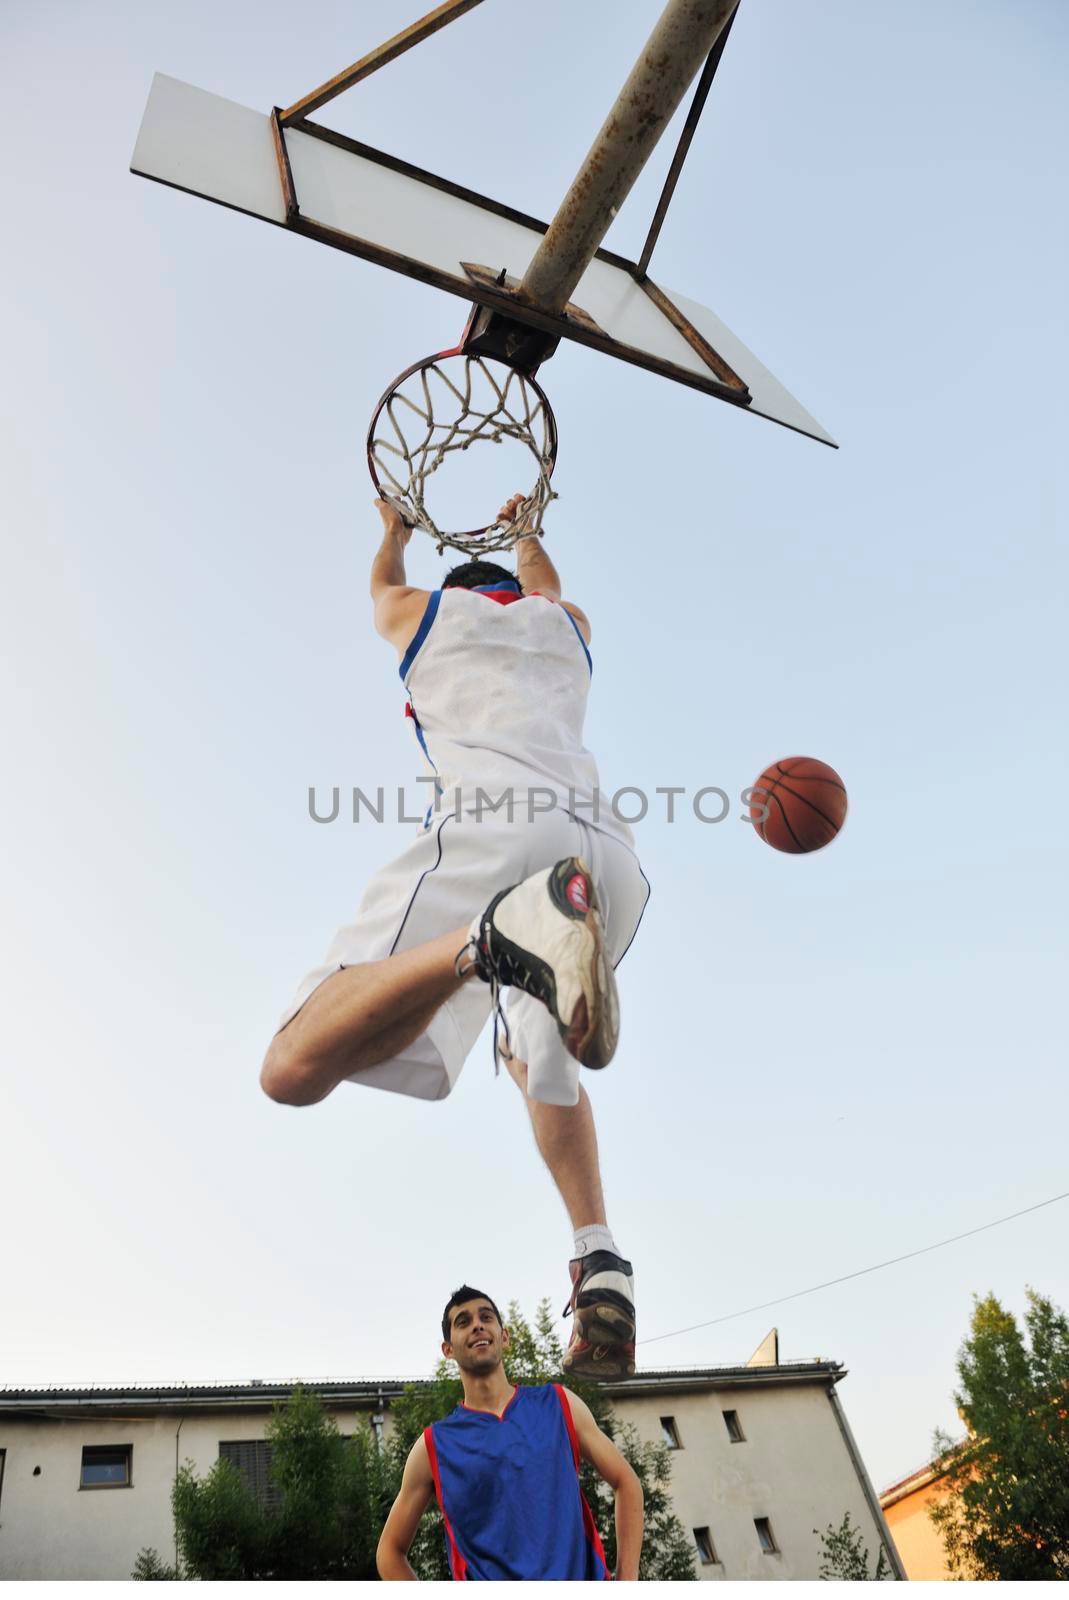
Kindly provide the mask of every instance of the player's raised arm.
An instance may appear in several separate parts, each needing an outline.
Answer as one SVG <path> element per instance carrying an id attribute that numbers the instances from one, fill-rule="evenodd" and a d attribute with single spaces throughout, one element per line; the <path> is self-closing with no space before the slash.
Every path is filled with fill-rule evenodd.
<path id="1" fill-rule="evenodd" d="M 538 537 L 529 537 L 521 540 L 516 544 L 517 558 L 517 577 L 525 593 L 536 591 L 549 599 L 559 600 L 561 596 L 560 578 L 555 566 Z"/>
<path id="2" fill-rule="evenodd" d="M 637 1581 L 644 1523 L 644 1495 L 639 1478 L 615 1444 L 600 1430 L 588 1406 L 569 1389 L 568 1398 L 580 1451 L 614 1492 L 617 1545 L 617 1565 L 615 1577 L 623 1581 Z"/>
<path id="3" fill-rule="evenodd" d="M 383 540 L 373 560 L 370 578 L 370 592 L 374 605 L 374 622 L 377 631 L 402 652 L 410 640 L 426 602 L 426 591 L 408 586 L 405 567 L 405 550 L 412 533 L 397 510 L 381 498 L 375 502 L 383 523 Z"/>
<path id="4" fill-rule="evenodd" d="M 379 499 L 374 502 L 383 522 L 383 540 L 373 560 L 370 581 L 371 598 L 376 604 L 390 589 L 407 588 L 404 552 L 412 533 L 397 510 L 386 501 Z"/>
<path id="5" fill-rule="evenodd" d="M 586 616 L 579 607 L 562 599 L 561 579 L 539 536 L 520 539 L 516 544 L 517 562 L 517 578 L 525 595 L 536 592 L 546 598 L 561 604 L 575 619 L 586 642 L 590 644 L 590 625 Z M 498 517 L 503 521 L 511 520 L 524 496 L 516 494 L 502 507 Z"/>
<path id="6" fill-rule="evenodd" d="M 412 1448 L 407 1459 L 400 1489 L 385 1524 L 377 1547 L 376 1563 L 382 1581 L 416 1581 L 416 1574 L 408 1560 L 408 1553 L 422 1516 L 433 1494 L 433 1478 L 425 1440 L 421 1435 Z"/>

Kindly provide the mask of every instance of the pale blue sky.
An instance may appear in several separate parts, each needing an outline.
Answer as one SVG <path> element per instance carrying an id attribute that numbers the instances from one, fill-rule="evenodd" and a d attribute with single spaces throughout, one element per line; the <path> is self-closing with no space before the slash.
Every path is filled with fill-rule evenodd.
<path id="1" fill-rule="evenodd" d="M 655 275 L 715 310 L 842 443 L 838 453 L 581 349 L 563 349 L 543 370 L 563 439 L 548 545 L 595 631 L 589 736 L 607 785 L 719 784 L 735 796 L 774 757 L 812 753 L 839 769 L 852 797 L 848 826 L 834 847 L 805 861 L 776 856 L 739 823 L 645 822 L 636 832 L 654 900 L 621 974 L 625 1035 L 611 1071 L 592 1081 L 613 1225 L 636 1266 L 642 1338 L 717 1317 L 962 1231 L 1067 1189 L 1060 969 L 1064 948 L 1063 564 L 1066 12 L 1053 4 L 745 0 L 657 252 Z M 0 151 L 9 234 L 1 274 L 6 657 L 4 1275 L 0 1384 L 423 1373 L 433 1364 L 439 1302 L 465 1277 L 505 1300 L 565 1302 L 570 1238 L 513 1092 L 477 1049 L 451 1101 L 431 1106 L 345 1087 L 316 1109 L 288 1113 L 260 1096 L 255 1075 L 276 1016 L 408 829 L 311 823 L 306 788 L 411 782 L 418 769 L 390 651 L 371 633 L 365 574 L 378 534 L 361 447 L 372 404 L 397 370 L 460 334 L 462 302 L 127 174 L 143 106 L 156 69 L 263 110 L 288 103 L 415 17 L 412 1 L 132 5 L 8 1 L 0 27 L 8 136 Z M 322 113 L 321 120 L 538 215 L 551 215 L 660 9 L 655 0 L 543 0 L 537 8 L 493 0 Z M 976 1290 L 1021 1306 L 1026 1282 L 1069 1304 L 1065 1203 L 937 1254 L 783 1307 L 647 1347 L 654 1365 L 741 1361 L 778 1321 L 783 1358 L 838 1357 L 851 1369 L 841 1395 L 874 1478 L 887 1483 L 924 1459 L 934 1425 L 953 1426 L 953 1358 Z M 668 136 L 608 239 L 637 253 L 671 152 Z M 430 585 L 442 567 L 428 541 L 413 544 L 412 572 Z"/>

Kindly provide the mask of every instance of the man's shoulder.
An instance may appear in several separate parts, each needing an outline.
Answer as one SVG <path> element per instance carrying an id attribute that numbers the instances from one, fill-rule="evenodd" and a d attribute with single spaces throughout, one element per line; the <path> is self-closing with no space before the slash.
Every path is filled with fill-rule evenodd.
<path id="1" fill-rule="evenodd" d="M 388 622 L 404 616 L 418 616 L 424 611 L 431 598 L 440 591 L 421 589 L 405 585 L 389 586 L 383 590 L 374 604 L 376 624 L 381 627 L 384 620 Z"/>
<path id="2" fill-rule="evenodd" d="M 405 586 L 391 586 L 382 592 L 374 605 L 374 624 L 377 632 L 402 652 L 423 617 L 432 598 L 437 592 Z"/>

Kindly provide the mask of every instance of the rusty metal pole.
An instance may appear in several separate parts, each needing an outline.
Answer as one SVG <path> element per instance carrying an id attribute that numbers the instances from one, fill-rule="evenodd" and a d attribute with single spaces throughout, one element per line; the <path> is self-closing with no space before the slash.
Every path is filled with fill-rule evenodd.
<path id="1" fill-rule="evenodd" d="M 735 9 L 738 0 L 670 0 L 526 272 L 516 296 L 546 312 L 562 311 L 622 204 L 691 83 Z"/>

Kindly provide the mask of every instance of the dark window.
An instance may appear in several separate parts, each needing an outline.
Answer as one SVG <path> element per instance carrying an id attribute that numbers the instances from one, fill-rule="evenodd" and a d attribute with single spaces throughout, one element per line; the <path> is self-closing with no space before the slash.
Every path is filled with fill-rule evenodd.
<path id="1" fill-rule="evenodd" d="M 732 1442 L 744 1442 L 745 1437 L 740 1424 L 737 1411 L 732 1410 L 725 1410 L 723 1415 L 728 1434 Z"/>
<path id="2" fill-rule="evenodd" d="M 762 1551 L 766 1553 L 776 1553 L 778 1549 L 771 1528 L 769 1518 L 755 1518 L 755 1526 Z"/>
<path id="3" fill-rule="evenodd" d="M 674 1416 L 660 1417 L 663 1441 L 669 1449 L 675 1450 L 682 1448 L 681 1442 Z"/>
<path id="4" fill-rule="evenodd" d="M 103 1488 L 129 1486 L 131 1482 L 132 1445 L 102 1447 L 83 1447 L 81 1465 L 80 1488 Z"/>
<path id="5" fill-rule="evenodd" d="M 271 1480 L 270 1473 L 272 1448 L 269 1442 L 263 1439 L 232 1442 L 221 1442 L 219 1446 L 219 1456 L 236 1466 L 243 1480 L 263 1508 L 272 1509 L 280 1503 L 280 1493 Z"/>
<path id="6" fill-rule="evenodd" d="M 700 1560 L 703 1565 L 717 1564 L 718 1560 L 708 1526 L 694 1529 L 693 1533 Z"/>

